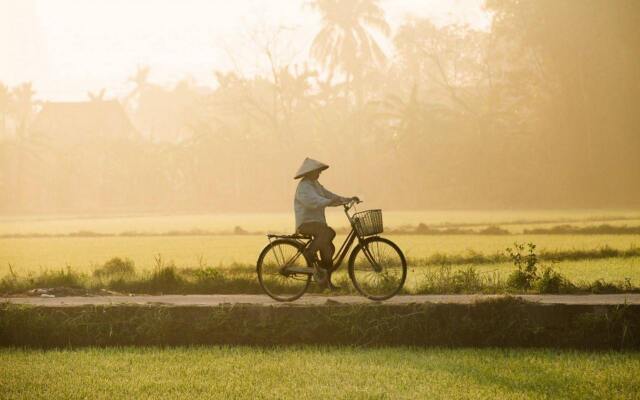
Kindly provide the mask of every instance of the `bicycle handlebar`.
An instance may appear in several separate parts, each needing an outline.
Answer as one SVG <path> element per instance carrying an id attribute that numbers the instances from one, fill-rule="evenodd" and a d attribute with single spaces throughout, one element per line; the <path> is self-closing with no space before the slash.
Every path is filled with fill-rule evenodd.
<path id="1" fill-rule="evenodd" d="M 351 198 L 347 203 L 343 204 L 345 211 L 349 211 L 354 205 L 362 203 L 363 202 L 359 199 L 355 198 Z"/>

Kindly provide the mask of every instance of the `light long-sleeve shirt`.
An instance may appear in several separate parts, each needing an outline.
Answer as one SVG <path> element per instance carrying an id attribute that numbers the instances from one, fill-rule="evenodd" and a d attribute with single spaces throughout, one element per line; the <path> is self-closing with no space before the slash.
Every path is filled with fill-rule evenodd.
<path id="1" fill-rule="evenodd" d="M 330 205 L 335 204 L 341 201 L 345 201 L 348 199 L 331 192 L 323 187 L 317 180 L 311 180 L 304 178 L 298 184 L 294 201 L 294 207 L 296 222 L 296 231 L 304 222 L 321 222 L 326 224 L 325 208 Z"/>

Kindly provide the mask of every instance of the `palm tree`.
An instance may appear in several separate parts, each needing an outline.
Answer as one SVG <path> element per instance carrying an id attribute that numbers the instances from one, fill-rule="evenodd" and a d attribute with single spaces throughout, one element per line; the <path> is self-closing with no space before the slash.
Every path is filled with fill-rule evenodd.
<path id="1" fill-rule="evenodd" d="M 386 36 L 391 32 L 383 11 L 378 4 L 378 0 L 314 0 L 309 4 L 321 14 L 323 26 L 319 33 L 315 37 L 311 47 L 311 55 L 328 71 L 331 78 L 336 70 L 346 74 L 346 84 L 348 85 L 351 79 L 359 80 L 363 74 L 365 66 L 383 64 L 385 56 L 379 45 L 373 37 L 369 29 L 377 30 Z M 349 90 L 347 85 L 347 97 Z"/>
<path id="2" fill-rule="evenodd" d="M 127 95 L 125 99 L 125 103 L 127 103 L 134 98 L 139 98 L 142 92 L 149 86 L 148 79 L 150 72 L 150 66 L 138 66 L 135 74 L 128 79 L 128 81 L 134 83 L 135 85 L 134 89 Z"/>

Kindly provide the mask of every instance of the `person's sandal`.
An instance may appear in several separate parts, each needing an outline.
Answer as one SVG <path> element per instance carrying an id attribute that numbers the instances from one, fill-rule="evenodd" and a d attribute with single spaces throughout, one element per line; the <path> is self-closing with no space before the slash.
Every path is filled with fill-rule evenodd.
<path id="1" fill-rule="evenodd" d="M 320 261 L 316 257 L 315 252 L 312 252 L 307 249 L 303 252 L 303 256 L 307 259 L 307 262 L 311 263 L 314 269 L 313 276 L 316 282 L 323 288 L 327 288 L 328 278 L 328 272 L 320 265 Z"/>

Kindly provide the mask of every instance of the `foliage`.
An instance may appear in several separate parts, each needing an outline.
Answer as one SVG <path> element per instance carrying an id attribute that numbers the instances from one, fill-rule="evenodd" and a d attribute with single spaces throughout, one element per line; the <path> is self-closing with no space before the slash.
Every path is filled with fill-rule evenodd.
<path id="1" fill-rule="evenodd" d="M 478 273 L 475 268 L 469 267 L 462 269 L 452 270 L 450 266 L 443 266 L 434 270 L 427 270 L 420 279 L 418 285 L 414 290 L 415 294 L 457 293 L 498 292 L 502 290 L 500 283 L 491 279 L 491 277 L 484 276 Z"/>
<path id="2" fill-rule="evenodd" d="M 597 279 L 588 285 L 588 290 L 592 293 L 596 294 L 611 293 L 616 293 L 621 291 L 620 285 L 617 285 L 610 282 L 607 282 L 602 279 Z M 622 287 L 626 286 L 626 282 Z"/>
<path id="3" fill-rule="evenodd" d="M 123 279 L 127 277 L 131 276 L 135 274 L 135 269 L 134 262 L 129 259 L 122 259 L 118 257 L 114 257 L 106 262 L 100 267 L 95 269 L 93 273 L 94 276 L 100 278 L 108 278 Z"/>
<path id="4" fill-rule="evenodd" d="M 378 4 L 378 0 L 355 0 L 347 3 L 334 0 L 316 0 L 310 3 L 321 15 L 323 26 L 311 45 L 311 54 L 332 73 L 337 67 L 352 75 L 362 71 L 363 67 L 382 62 L 385 57 L 377 42 L 367 31 L 366 27 L 371 27 L 385 34 L 390 34 L 390 28 L 386 21 L 384 13 Z"/>
<path id="5" fill-rule="evenodd" d="M 575 286 L 567 281 L 560 273 L 549 267 L 547 267 L 542 269 L 542 271 L 536 280 L 534 285 L 537 292 L 542 293 L 558 293 L 569 290 Z"/>
<path id="6" fill-rule="evenodd" d="M 577 287 L 566 279 L 562 274 L 550 267 L 543 267 L 540 271 L 539 258 L 535 251 L 536 245 L 532 243 L 527 243 L 527 253 L 524 254 L 525 248 L 525 244 L 514 243 L 514 247 L 506 249 L 514 265 L 517 269 L 507 278 L 507 286 L 516 289 L 525 291 L 533 288 L 539 293 L 555 293 L 576 291 Z M 607 254 L 609 249 L 605 248 L 603 252 Z M 619 285 L 611 285 L 616 287 Z"/>
<path id="7" fill-rule="evenodd" d="M 465 26 L 437 26 L 427 19 L 417 17 L 404 21 L 392 35 L 387 58 L 379 51 L 389 30 L 381 3 L 373 0 L 341 1 L 317 0 L 310 3 L 322 20 L 322 28 L 309 48 L 319 63 L 297 63 L 273 50 L 287 45 L 280 35 L 260 45 L 259 59 L 270 65 L 269 72 L 246 76 L 240 71 L 216 71 L 217 86 L 203 87 L 188 79 L 167 86 L 151 81 L 153 69 L 141 65 L 131 78 L 131 93 L 120 101 L 140 133 L 131 137 L 100 137 L 78 132 L 54 136 L 31 129 L 39 116 L 32 85 L 0 88 L 0 149 L 1 190 L 0 209 L 9 212 L 108 213 L 170 211 L 258 211 L 281 209 L 290 202 L 290 172 L 305 154 L 325 158 L 344 173 L 330 172 L 336 190 L 352 190 L 386 208 L 569 207 L 636 206 L 640 196 L 638 156 L 640 122 L 632 106 L 640 102 L 640 90 L 636 83 L 640 57 L 636 18 L 640 2 L 596 0 L 579 4 L 569 0 L 525 2 L 512 0 L 489 0 L 486 8 L 495 15 L 489 31 L 478 31 Z M 93 105 L 111 101 L 96 95 Z"/>
<path id="8" fill-rule="evenodd" d="M 508 279 L 508 285 L 514 288 L 524 290 L 530 289 L 533 285 L 534 281 L 538 279 L 537 268 L 538 270 L 538 258 L 535 252 L 536 245 L 532 243 L 527 243 L 527 253 L 525 253 L 525 244 L 514 243 L 514 248 L 507 248 L 506 251 L 517 270 L 512 273 Z"/>
<path id="9" fill-rule="evenodd" d="M 90 276 L 69 268 L 60 270 L 46 270 L 36 274 L 32 273 L 25 275 L 10 273 L 0 279 L 0 295 L 25 294 L 29 295 L 52 294 L 59 296 L 95 294 L 111 292 L 147 294 L 263 294 L 255 274 L 255 266 L 237 264 L 226 268 L 219 268 L 203 265 L 199 267 L 179 268 L 172 263 L 167 263 L 148 271 L 121 274 Z M 513 280 L 514 272 L 505 279 L 507 272 L 494 265 L 482 269 L 476 266 L 456 266 L 448 265 L 415 267 L 410 264 L 408 282 L 400 294 L 506 293 L 516 290 L 523 290 L 524 283 L 517 287 Z M 529 291 L 533 293 L 606 293 L 639 292 L 640 288 L 628 278 L 584 280 L 585 274 L 578 275 L 579 279 L 571 281 L 552 268 L 544 268 L 530 284 Z M 336 295 L 357 294 L 347 274 L 340 270 L 334 274 L 333 282 L 342 289 L 331 294 Z M 322 292 L 317 286 L 311 285 L 309 293 Z"/>
<path id="10" fill-rule="evenodd" d="M 208 344 L 296 345 L 307 344 L 378 346 L 383 345 L 505 347 L 553 347 L 635 349 L 640 347 L 640 338 L 635 333 L 640 323 L 639 309 L 637 305 L 591 307 L 558 305 L 543 305 L 509 297 L 501 297 L 469 304 L 450 304 L 446 303 L 389 305 L 381 304 L 324 305 L 309 312 L 308 307 L 268 307 L 252 305 L 188 306 L 134 305 L 58 307 L 37 307 L 8 304 L 0 305 L 0 346 L 27 346 L 42 347 L 148 345 L 170 346 Z"/>

